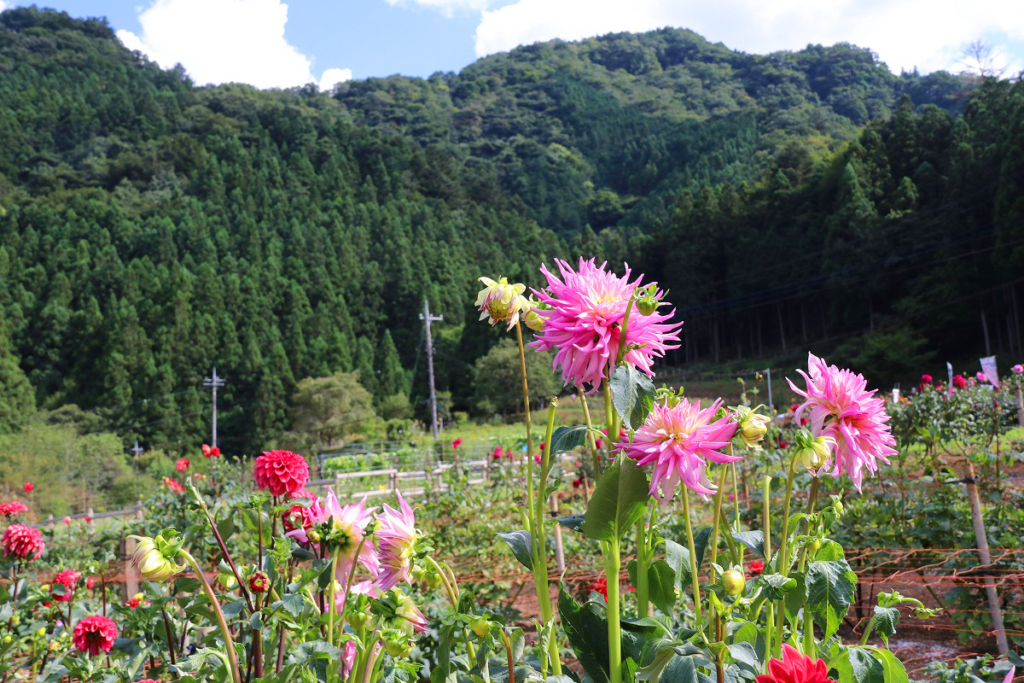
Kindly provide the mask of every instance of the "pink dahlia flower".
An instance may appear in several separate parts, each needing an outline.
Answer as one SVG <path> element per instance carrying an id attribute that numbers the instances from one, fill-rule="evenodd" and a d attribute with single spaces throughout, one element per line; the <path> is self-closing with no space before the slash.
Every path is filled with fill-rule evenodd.
<path id="1" fill-rule="evenodd" d="M 109 653 L 117 637 L 118 631 L 116 624 L 110 619 L 104 616 L 97 615 L 84 618 L 77 623 L 73 629 L 72 640 L 74 645 L 79 652 L 87 653 L 91 656 L 97 656 L 101 650 L 105 653 Z"/>
<path id="2" fill-rule="evenodd" d="M 985 373 L 981 371 L 978 371 L 975 376 L 976 380 L 981 383 L 987 382 L 988 379 Z"/>
<path id="3" fill-rule="evenodd" d="M 67 602 L 73 599 L 75 590 L 78 582 L 81 577 L 81 574 L 72 570 L 65 570 L 58 573 L 53 579 L 51 585 L 62 585 L 66 591 L 62 594 L 55 594 L 51 587 L 51 594 L 54 600 L 61 602 Z"/>
<path id="4" fill-rule="evenodd" d="M 711 495 L 716 490 L 706 474 L 707 460 L 720 463 L 737 461 L 742 458 L 727 455 L 719 450 L 729 445 L 737 426 L 728 416 L 714 419 L 723 402 L 717 401 L 701 411 L 700 403 L 682 399 L 675 406 L 655 405 L 644 423 L 635 433 L 632 442 L 625 441 L 616 444 L 616 448 L 621 449 L 640 466 L 654 465 L 650 493 L 661 500 L 671 499 L 679 481 L 699 495 Z"/>
<path id="5" fill-rule="evenodd" d="M 185 457 L 178 459 L 175 463 L 175 467 L 178 472 L 185 472 L 189 469 L 190 465 L 190 460 Z"/>
<path id="6" fill-rule="evenodd" d="M 19 501 L 13 501 L 8 503 L 0 504 L 0 515 L 6 517 L 10 517 L 23 512 L 27 512 L 28 508 L 24 504 Z"/>
<path id="7" fill-rule="evenodd" d="M 0 543 L 3 547 L 5 557 L 13 557 L 22 561 L 38 560 L 45 550 L 45 545 L 40 531 L 34 527 L 18 524 L 13 524 L 4 530 Z"/>
<path id="8" fill-rule="evenodd" d="M 888 456 L 896 454 L 895 440 L 891 435 L 883 400 L 874 396 L 875 390 L 867 391 L 864 376 L 828 364 L 823 360 L 809 353 L 808 372 L 798 371 L 806 380 L 806 390 L 801 390 L 787 379 L 792 390 L 806 399 L 795 412 L 798 418 L 807 410 L 811 429 L 815 437 L 826 436 L 834 438 L 836 461 L 830 476 L 839 477 L 846 471 L 856 488 L 860 491 L 865 470 L 872 474 L 877 471 L 879 461 L 889 464 Z"/>
<path id="9" fill-rule="evenodd" d="M 402 581 L 410 582 L 409 578 L 416 541 L 415 517 L 412 509 L 399 493 L 399 511 L 383 504 L 383 513 L 378 520 L 377 536 L 379 545 L 380 569 L 377 578 L 378 587 L 385 592 Z"/>
<path id="10" fill-rule="evenodd" d="M 366 498 L 359 502 L 345 506 L 341 506 L 333 491 L 329 490 L 323 506 L 316 500 L 307 508 L 303 508 L 304 519 L 308 519 L 309 525 L 296 528 L 286 534 L 304 544 L 309 543 L 307 531 L 310 527 L 329 522 L 330 526 L 325 539 L 331 548 L 340 552 L 340 559 L 336 572 L 336 578 L 341 581 L 346 581 L 354 561 L 358 560 L 372 576 L 377 576 L 380 565 L 372 539 L 363 540 L 366 534 L 366 529 L 373 520 L 375 507 L 366 507 Z"/>
<path id="11" fill-rule="evenodd" d="M 594 259 L 585 262 L 581 257 L 577 273 L 566 261 L 556 260 L 561 277 L 554 275 L 542 264 L 541 271 L 548 281 L 546 289 L 534 291 L 542 303 L 551 308 L 543 312 L 546 320 L 543 330 L 530 346 L 540 351 L 556 349 L 553 368 L 561 368 L 564 383 L 580 388 L 589 383 L 591 392 L 595 392 L 617 357 L 621 342 L 621 328 L 627 307 L 634 291 L 641 283 L 643 275 L 631 283 L 629 267 L 621 278 L 604 268 L 606 264 L 596 265 Z M 678 330 L 683 323 L 669 323 L 673 313 L 643 315 L 634 305 L 627 324 L 626 342 L 630 348 L 625 355 L 625 361 L 651 376 L 653 359 L 664 355 L 666 350 L 678 348 Z"/>
<path id="12" fill-rule="evenodd" d="M 271 450 L 256 458 L 253 468 L 254 479 L 259 489 L 264 490 L 269 490 L 272 495 L 279 496 L 300 491 L 305 485 L 309 477 L 308 465 L 302 455 L 285 450 Z"/>
<path id="13" fill-rule="evenodd" d="M 1015 374 L 1019 375 L 1024 374 L 1024 365 L 1020 364 L 1015 364 L 1017 365 L 1012 366 L 1011 371 Z"/>

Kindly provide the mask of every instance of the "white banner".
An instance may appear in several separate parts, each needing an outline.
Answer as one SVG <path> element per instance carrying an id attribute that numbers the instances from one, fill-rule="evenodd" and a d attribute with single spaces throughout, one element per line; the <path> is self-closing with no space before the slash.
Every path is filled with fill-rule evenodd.
<path id="1" fill-rule="evenodd" d="M 979 359 L 983 372 L 986 378 L 994 387 L 999 388 L 1000 384 L 997 369 L 995 356 L 990 356 L 988 357 Z"/>

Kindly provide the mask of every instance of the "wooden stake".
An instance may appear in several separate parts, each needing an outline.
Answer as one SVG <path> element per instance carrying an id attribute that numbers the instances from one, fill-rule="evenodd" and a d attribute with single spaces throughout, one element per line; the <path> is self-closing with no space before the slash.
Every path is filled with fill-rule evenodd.
<path id="1" fill-rule="evenodd" d="M 984 522 L 981 504 L 975 480 L 975 475 L 973 464 L 967 463 L 968 476 L 964 480 L 967 490 L 969 500 L 979 556 L 982 567 L 989 568 L 992 563 Z M 1000 601 L 997 589 L 991 574 L 986 574 L 983 579 L 992 619 L 993 629 L 995 633 L 997 646 L 1000 656 L 1005 656 L 1008 652 L 1008 643 L 1002 616 Z"/>

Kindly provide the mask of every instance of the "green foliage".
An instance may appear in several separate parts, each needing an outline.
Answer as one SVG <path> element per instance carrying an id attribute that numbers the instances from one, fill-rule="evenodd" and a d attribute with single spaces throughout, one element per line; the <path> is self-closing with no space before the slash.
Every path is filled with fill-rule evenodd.
<path id="1" fill-rule="evenodd" d="M 335 447 L 341 444 L 347 435 L 359 433 L 376 419 L 370 393 L 361 385 L 358 373 L 339 373 L 328 377 L 307 378 L 298 383 L 296 394 L 292 398 L 292 422 L 295 436 L 311 450 Z"/>
<path id="2" fill-rule="evenodd" d="M 34 392 L 27 378 L 20 368 L 17 357 L 12 353 L 3 324 L 2 318 L 0 318 L 0 435 L 8 434 L 17 429 L 28 421 L 34 413 L 36 408 Z"/>
<path id="3" fill-rule="evenodd" d="M 507 338 L 502 340 L 487 353 L 476 361 L 472 375 L 474 391 L 471 402 L 480 415 L 521 413 L 523 409 L 522 392 L 509 391 L 509 387 L 519 387 L 521 380 L 521 369 L 519 352 L 517 343 Z M 550 353 L 539 353 L 526 348 L 527 377 L 531 399 L 541 405 L 546 399 L 557 395 L 559 389 L 555 375 L 551 372 Z"/>

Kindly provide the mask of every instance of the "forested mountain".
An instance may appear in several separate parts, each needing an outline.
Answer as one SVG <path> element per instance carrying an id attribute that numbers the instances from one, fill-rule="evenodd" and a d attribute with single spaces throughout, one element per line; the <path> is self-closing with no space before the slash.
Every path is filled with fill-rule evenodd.
<path id="1" fill-rule="evenodd" d="M 536 263 L 555 256 L 595 255 L 639 267 L 668 286 L 686 324 L 685 345 L 672 362 L 732 361 L 814 348 L 864 358 L 878 379 L 901 378 L 928 349 L 962 358 L 983 351 L 982 317 L 991 350 L 1021 353 L 1018 285 L 1024 271 L 1024 86 L 1005 81 L 978 83 L 946 74 L 894 76 L 866 50 L 844 44 L 762 56 L 739 54 L 682 29 L 540 44 L 485 58 L 456 74 L 350 82 L 327 94 L 313 87 L 265 92 L 241 85 L 196 88 L 181 68 L 165 70 L 121 46 L 104 20 L 77 20 L 53 11 L 22 8 L 0 13 L 0 346 L 5 376 L 24 371 L 42 409 L 70 403 L 101 413 L 107 429 L 166 448 L 191 447 L 208 426 L 201 378 L 215 364 L 229 382 L 221 391 L 220 431 L 227 450 L 254 450 L 289 427 L 288 403 L 299 380 L 354 369 L 379 402 L 403 393 L 419 404 L 425 378 L 419 317 L 424 296 L 446 319 L 437 329 L 439 383 L 461 409 L 473 393 L 471 366 L 498 338 L 475 320 L 469 305 L 479 274 L 502 274 L 536 285 Z M 4 389 L 0 417 L 25 400 Z"/>

